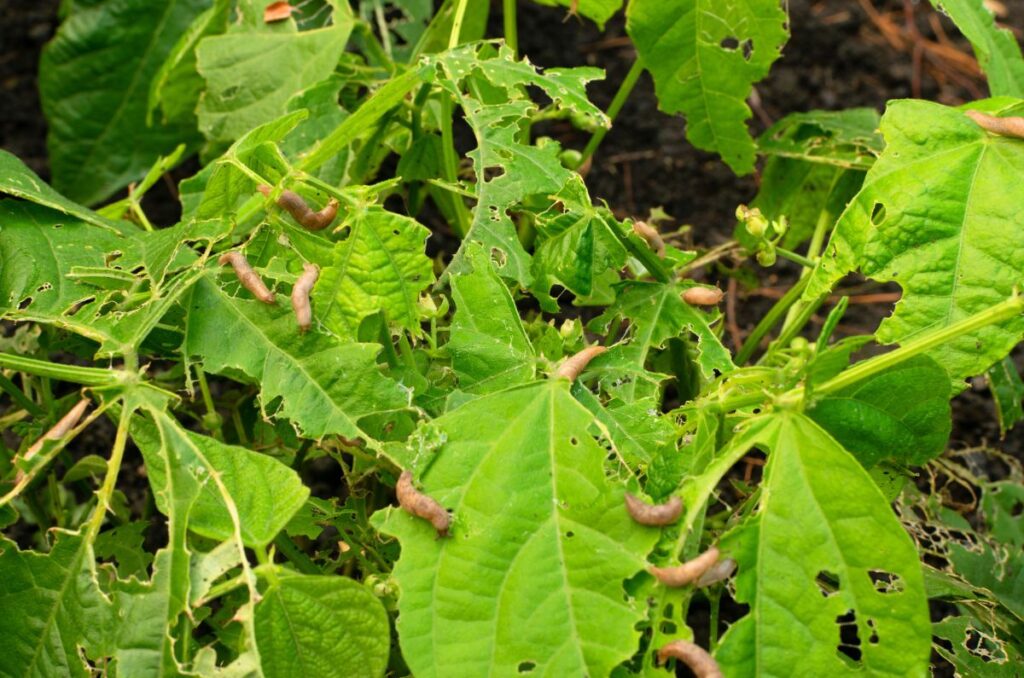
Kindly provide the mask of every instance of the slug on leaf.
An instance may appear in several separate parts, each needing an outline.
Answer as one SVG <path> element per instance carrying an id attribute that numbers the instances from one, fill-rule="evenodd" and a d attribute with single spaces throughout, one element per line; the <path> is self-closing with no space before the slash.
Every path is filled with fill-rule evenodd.
<path id="1" fill-rule="evenodd" d="M 681 498 L 673 495 L 667 502 L 657 505 L 649 505 L 634 495 L 626 492 L 625 499 L 627 510 L 634 521 L 642 525 L 655 526 L 664 526 L 676 522 L 681 514 L 683 507 Z"/>
<path id="2" fill-rule="evenodd" d="M 434 527 L 439 537 L 447 537 L 452 517 L 438 502 L 428 495 L 416 490 L 413 484 L 411 472 L 403 470 L 396 485 L 396 491 L 400 506 L 410 514 L 428 520 Z"/>
<path id="3" fill-rule="evenodd" d="M 691 287 L 682 293 L 681 297 L 684 302 L 691 305 L 706 306 L 712 306 L 718 304 L 724 296 L 723 291 L 717 288 L 697 287 Z"/>
<path id="4" fill-rule="evenodd" d="M 307 229 L 313 231 L 322 230 L 331 224 L 335 218 L 340 202 L 335 198 L 331 198 L 325 207 L 318 211 L 314 211 L 308 206 L 303 198 L 293 191 L 284 190 L 276 200 L 276 204 L 291 215 L 297 222 Z M 257 188 L 264 195 L 268 197 L 272 190 L 271 186 L 261 185 Z"/>
<path id="5" fill-rule="evenodd" d="M 583 371 L 591 360 L 598 355 L 605 352 L 607 347 L 594 345 L 583 349 L 563 362 L 556 371 L 556 377 L 564 377 L 573 382 Z"/>
<path id="6" fill-rule="evenodd" d="M 717 547 L 712 547 L 695 558 L 677 566 L 664 568 L 653 566 L 649 567 L 649 572 L 657 578 L 664 585 L 670 587 L 681 587 L 696 582 L 718 560 L 720 553 Z"/>
<path id="7" fill-rule="evenodd" d="M 644 239 L 660 259 L 666 257 L 666 244 L 658 231 L 653 227 L 642 221 L 635 221 L 632 226 L 633 231 L 639 236 Z"/>
<path id="8" fill-rule="evenodd" d="M 683 640 L 677 640 L 669 643 L 658 650 L 657 656 L 659 664 L 664 664 L 668 659 L 673 658 L 684 663 L 697 678 L 722 678 L 723 674 L 713 657 L 706 650 L 691 642 Z"/>
<path id="9" fill-rule="evenodd" d="M 291 302 L 300 331 L 304 333 L 309 330 L 312 325 L 312 313 L 310 301 L 310 293 L 319 276 L 319 269 L 316 265 L 309 263 L 303 263 L 304 272 L 299 277 L 293 286 L 291 297 Z"/>
<path id="10" fill-rule="evenodd" d="M 275 294 L 267 288 L 258 273 L 256 273 L 243 254 L 237 251 L 233 251 L 222 254 L 218 261 L 221 265 L 230 264 L 233 268 L 241 284 L 261 301 L 267 304 L 275 304 Z"/>
<path id="11" fill-rule="evenodd" d="M 1024 117 L 999 117 L 986 114 L 978 111 L 969 110 L 964 113 L 983 129 L 991 133 L 1007 137 L 1024 138 Z"/>

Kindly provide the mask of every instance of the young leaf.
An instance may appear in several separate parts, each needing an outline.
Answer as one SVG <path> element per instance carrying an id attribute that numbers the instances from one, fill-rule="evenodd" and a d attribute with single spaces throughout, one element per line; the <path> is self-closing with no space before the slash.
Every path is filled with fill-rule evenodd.
<path id="1" fill-rule="evenodd" d="M 788 37 L 786 12 L 777 0 L 632 0 L 627 9 L 627 30 L 645 67 L 653 76 L 660 109 L 668 114 L 683 113 L 687 120 L 687 138 L 698 148 L 718 152 L 735 173 L 746 174 L 754 168 L 755 144 L 746 127 L 746 120 L 753 114 L 745 102 L 755 83 L 765 77 Z"/>
<path id="2" fill-rule="evenodd" d="M 403 654 L 415 676 L 513 674 L 528 666 L 545 675 L 605 675 L 634 652 L 640 634 L 633 627 L 643 616 L 642 603 L 625 595 L 622 581 L 642 569 L 644 556 L 657 538 L 657 531 L 635 525 L 624 509 L 622 487 L 610 481 L 603 470 L 605 453 L 587 432 L 594 418 L 571 397 L 566 380 L 555 379 L 478 398 L 436 420 L 430 427 L 442 441 L 427 472 L 420 477 L 424 490 L 453 512 L 452 537 L 438 539 L 429 523 L 393 508 L 374 514 L 373 525 L 400 538 L 403 551 L 393 573 L 401 589 L 398 627 Z M 419 459 L 423 468 L 432 460 Z"/>
<path id="3" fill-rule="evenodd" d="M 262 675 L 266 678 L 292 678 L 298 676 L 328 676 L 342 678 L 375 678 L 383 674 L 387 664 L 390 642 L 388 617 L 379 599 L 363 585 L 344 576 L 283 576 L 271 585 L 255 608 L 255 631 L 261 659 Z"/>
<path id="4" fill-rule="evenodd" d="M 952 395 L 948 374 L 933 360 L 926 356 L 916 356 L 886 371 L 818 401 L 808 414 L 816 423 L 827 431 L 868 470 L 884 458 L 908 465 L 923 465 L 944 451 L 950 435 L 951 415 L 949 400 Z"/>
<path id="5" fill-rule="evenodd" d="M 0 148 L 0 192 L 30 201 L 74 217 L 90 224 L 118 232 L 125 232 L 122 225 L 111 221 L 61 195 L 44 182 L 18 158 Z"/>
<path id="6" fill-rule="evenodd" d="M 50 553 L 18 550 L 16 543 L 0 538 L 0 608 L 8 613 L 0 615 L 0 674 L 12 676 L 74 676 L 84 678 L 93 674 L 83 661 L 79 648 L 84 647 L 87 655 L 97 659 L 107 653 L 113 622 L 111 603 L 100 591 L 96 579 L 95 560 L 91 544 L 82 534 L 58 530 Z"/>
<path id="7" fill-rule="evenodd" d="M 446 346 L 452 357 L 452 366 L 459 380 L 459 388 L 469 393 L 485 394 L 531 381 L 535 374 L 535 357 L 534 349 L 524 329 L 514 302 L 505 284 L 497 274 L 489 257 L 478 245 L 472 244 L 467 249 L 466 259 L 468 271 L 450 276 L 452 296 L 456 308 L 450 328 L 451 339 Z"/>
<path id="8" fill-rule="evenodd" d="M 1024 145 L 1016 139 L 991 135 L 958 110 L 928 102 L 907 100 L 892 102 L 882 120 L 882 131 L 888 146 L 866 177 L 863 188 L 842 216 L 805 293 L 805 298 L 817 298 L 847 273 L 855 269 L 878 281 L 896 281 L 903 287 L 903 297 L 892 316 L 885 319 L 875 335 L 881 343 L 898 343 L 926 330 L 940 329 L 1009 297 L 1024 277 L 1024 256 L 1004 227 L 1018 218 L 1019 205 L 1014 192 L 1006 190 L 1024 170 Z M 930 353 L 956 380 L 979 373 L 1007 354 L 1024 333 L 1024 317 L 998 325 L 990 325 Z"/>
<path id="9" fill-rule="evenodd" d="M 1011 31 L 996 26 L 992 13 L 983 0 L 930 0 L 936 8 L 951 18 L 961 32 L 971 43 L 978 61 L 988 80 L 991 96 L 1005 96 L 1024 97 L 1024 61 L 1017 39 Z"/>
<path id="10" fill-rule="evenodd" d="M 49 124 L 48 146 L 54 187 L 72 199 L 91 206 L 144 174 L 151 164 L 183 141 L 194 143 L 199 140 L 193 129 L 186 126 L 145 125 L 149 82 L 176 42 L 207 4 L 206 0 L 168 0 L 155 11 L 150 0 L 116 0 L 77 8 L 61 26 L 55 38 L 42 52 L 39 81 L 41 102 Z"/>
<path id="11" fill-rule="evenodd" d="M 323 268 L 314 292 L 314 302 L 317 306 L 319 320 L 341 337 L 354 340 L 363 317 L 383 310 L 389 322 L 407 330 L 414 335 L 420 335 L 418 297 L 434 280 L 432 261 L 424 254 L 424 244 L 431 232 L 411 218 L 390 212 L 377 205 L 353 208 L 339 225 L 350 232 L 345 239 L 335 244 L 331 264 Z"/>
<path id="12" fill-rule="evenodd" d="M 315 332 L 299 335 L 291 309 L 280 306 L 271 307 L 256 301 L 232 297 L 210 280 L 204 278 L 196 284 L 189 303 L 185 345 L 186 355 L 199 357 L 207 370 L 216 373 L 241 374 L 262 386 L 261 401 L 266 407 L 280 397 L 280 413 L 293 421 L 305 437 L 315 438 L 335 434 L 351 438 L 370 438 L 359 428 L 358 419 L 371 414 L 385 414 L 409 407 L 410 395 L 405 388 L 381 374 L 374 358 L 381 349 L 376 344 L 344 343 Z"/>
<path id="13" fill-rule="evenodd" d="M 845 675 L 854 670 L 893 675 L 923 674 L 928 664 L 931 634 L 921 567 L 914 545 L 867 473 L 835 440 L 802 414 L 777 414 L 756 441 L 770 450 L 758 516 L 746 527 L 733 554 L 738 562 L 737 599 L 751 606 L 751 612 L 727 630 L 716 656 L 725 674 L 732 676 L 777 675 Z"/>
<path id="14" fill-rule="evenodd" d="M 266 123 L 284 114 L 287 100 L 298 92 L 330 76 L 336 67 L 354 23 L 348 12 L 334 12 L 332 27 L 300 32 L 277 30 L 268 31 L 263 27 L 241 29 L 224 35 L 207 37 L 200 42 L 196 51 L 198 71 L 206 81 L 206 90 L 197 110 L 200 130 L 211 141 L 231 142 L 258 125 Z"/>

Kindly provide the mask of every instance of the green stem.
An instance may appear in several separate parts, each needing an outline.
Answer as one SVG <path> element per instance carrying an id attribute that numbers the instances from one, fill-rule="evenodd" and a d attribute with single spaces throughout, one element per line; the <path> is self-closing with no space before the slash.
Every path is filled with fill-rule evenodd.
<path id="1" fill-rule="evenodd" d="M 309 557 L 298 548 L 284 532 L 280 532 L 274 540 L 274 543 L 277 548 L 301 573 L 315 575 L 322 574 L 321 571 Z"/>
<path id="2" fill-rule="evenodd" d="M 395 66 L 388 53 L 378 40 L 369 24 L 363 21 L 358 21 L 355 25 L 355 32 L 361 47 L 367 57 L 372 59 L 391 74 L 395 72 Z"/>
<path id="3" fill-rule="evenodd" d="M 793 285 L 787 292 L 769 311 L 761 320 L 747 338 L 736 355 L 735 363 L 742 365 L 747 362 L 756 350 L 762 339 L 777 323 L 793 303 L 797 302 L 810 278 L 803 278 Z"/>
<path id="4" fill-rule="evenodd" d="M 626 102 L 644 69 L 641 61 L 638 57 L 621 83 L 606 113 L 612 123 Z M 599 128 L 591 137 L 581 154 L 580 165 L 590 158 L 599 146 L 607 133 L 609 128 Z"/>
<path id="5" fill-rule="evenodd" d="M 813 269 L 817 266 L 817 262 L 790 250 L 779 247 L 776 247 L 775 250 L 780 256 L 804 267 L 809 270 Z"/>
<path id="6" fill-rule="evenodd" d="M 660 283 L 666 284 L 671 281 L 671 276 L 663 262 L 646 244 L 642 245 L 629 238 L 627 234 L 623 233 L 617 222 L 609 222 L 605 220 L 607 226 L 627 251 L 639 260 L 651 276 Z"/>
<path id="7" fill-rule="evenodd" d="M 810 302 L 801 302 L 795 305 L 790 309 L 791 313 L 787 315 L 787 320 L 783 323 L 783 327 L 779 335 L 771 344 L 766 352 L 758 362 L 760 364 L 765 362 L 767 358 L 774 354 L 777 349 L 786 347 L 804 327 L 813 315 L 827 299 L 827 295 L 823 295 Z M 794 316 L 792 311 L 797 311 Z"/>
<path id="8" fill-rule="evenodd" d="M 12 400 L 22 408 L 29 412 L 32 416 L 37 418 L 43 414 L 45 411 L 25 395 L 23 391 L 6 376 L 0 373 L 0 388 L 11 396 Z"/>
<path id="9" fill-rule="evenodd" d="M 462 27 L 466 10 L 468 5 L 468 0 L 458 0 L 456 7 L 448 43 L 448 50 L 453 49 L 459 45 Z"/>
<path id="10" fill-rule="evenodd" d="M 255 545 L 251 547 L 257 559 L 257 562 L 262 566 L 261 571 L 266 573 L 266 577 L 271 586 L 275 586 L 279 584 L 279 580 L 277 576 L 275 564 L 270 559 L 265 547 L 261 545 Z"/>
<path id="11" fill-rule="evenodd" d="M 127 374 L 119 370 L 65 365 L 14 354 L 0 353 L 0 367 L 6 368 L 39 376 L 54 378 L 60 380 L 90 386 L 110 386 L 126 380 Z"/>
<path id="12" fill-rule="evenodd" d="M 97 492 L 97 503 L 87 527 L 86 534 L 86 543 L 91 543 L 98 534 L 102 525 L 111 500 L 122 463 L 127 441 L 129 420 L 132 415 L 132 409 L 122 406 L 116 434 L 103 484 Z"/>
<path id="13" fill-rule="evenodd" d="M 442 93 L 440 118 L 442 153 L 442 169 L 445 180 L 454 186 L 458 184 L 458 166 L 456 149 L 454 145 L 453 128 L 454 102 L 446 93 Z M 471 221 L 465 204 L 460 197 L 449 193 L 450 205 L 456 220 L 452 225 L 454 231 L 459 238 L 464 238 L 469 230 Z"/>
<path id="14" fill-rule="evenodd" d="M 204 371 L 200 365 L 196 363 L 196 375 L 199 385 L 202 397 L 209 421 L 211 432 L 216 440 L 224 442 L 220 416 L 216 408 Z"/>
<path id="15" fill-rule="evenodd" d="M 517 29 L 516 0 L 503 0 L 503 18 L 504 36 L 506 44 L 512 50 L 514 58 L 518 59 L 518 36 Z"/>

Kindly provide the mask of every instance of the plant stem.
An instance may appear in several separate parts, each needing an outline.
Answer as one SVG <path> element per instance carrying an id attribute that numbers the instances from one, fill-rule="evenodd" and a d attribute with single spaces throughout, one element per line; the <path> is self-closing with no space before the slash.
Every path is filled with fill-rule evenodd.
<path id="1" fill-rule="evenodd" d="M 610 121 L 613 122 L 623 107 L 644 69 L 641 61 L 638 57 L 621 83 L 606 113 Z M 607 133 L 609 128 L 599 128 L 591 137 L 581 154 L 580 166 L 593 155 Z"/>
<path id="2" fill-rule="evenodd" d="M 315 575 L 322 574 L 321 570 L 316 566 L 314 562 L 293 543 L 284 532 L 280 532 L 274 540 L 274 544 L 278 549 L 301 573 Z"/>
<path id="3" fill-rule="evenodd" d="M 779 335 L 770 345 L 766 352 L 758 362 L 758 364 L 764 363 L 766 358 L 774 354 L 777 349 L 786 347 L 802 329 L 827 298 L 827 295 L 823 295 L 810 302 L 799 302 L 792 307 Z M 796 311 L 795 316 L 792 311 Z"/>
<path id="4" fill-rule="evenodd" d="M 32 414 L 33 417 L 38 417 L 44 414 L 44 410 L 26 396 L 24 392 L 6 376 L 0 373 L 0 389 L 8 393 L 11 397 L 13 401 Z"/>
<path id="5" fill-rule="evenodd" d="M 119 418 L 118 426 L 115 438 L 103 484 L 97 492 L 97 504 L 90 519 L 86 532 L 86 542 L 91 543 L 98 534 L 103 522 L 110 503 L 122 463 L 127 441 L 128 425 L 132 412 L 128 407 L 122 407 Z"/>
<path id="6" fill-rule="evenodd" d="M 505 41 L 508 47 L 512 50 L 514 58 L 518 59 L 518 36 L 517 29 L 516 0 L 503 0 L 503 28 Z"/>
<path id="7" fill-rule="evenodd" d="M 110 386 L 124 381 L 127 375 L 121 371 L 111 369 L 84 367 L 60 364 L 14 354 L 0 353 L 0 367 L 7 368 L 39 376 L 49 377 L 64 381 L 90 386 Z"/>
<path id="8" fill-rule="evenodd" d="M 219 441 L 224 442 L 223 433 L 220 421 L 220 417 L 217 411 L 204 371 L 200 365 L 196 363 L 196 374 L 205 408 L 209 419 L 212 435 Z"/>
<path id="9" fill-rule="evenodd" d="M 458 0 L 453 19 L 451 32 L 449 36 L 448 49 L 453 49 L 459 45 L 462 27 L 466 10 L 468 5 L 468 0 Z"/>
<path id="10" fill-rule="evenodd" d="M 817 266 L 817 262 L 790 250 L 779 247 L 776 247 L 775 250 L 780 256 L 804 267 L 808 270 L 813 269 Z"/>
<path id="11" fill-rule="evenodd" d="M 756 350 L 761 340 L 775 325 L 786 312 L 792 304 L 798 300 L 810 278 L 803 278 L 793 285 L 787 292 L 769 311 L 761 320 L 744 342 L 736 356 L 735 363 L 742 364 L 747 362 Z"/>

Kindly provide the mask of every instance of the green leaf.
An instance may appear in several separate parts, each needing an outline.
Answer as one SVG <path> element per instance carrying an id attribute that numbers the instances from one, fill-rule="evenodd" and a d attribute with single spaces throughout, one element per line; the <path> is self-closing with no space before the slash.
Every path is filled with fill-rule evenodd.
<path id="1" fill-rule="evenodd" d="M 952 665 L 960 676 L 984 676 L 988 678 L 1016 678 L 1019 674 L 1019 669 L 1024 663 L 1024 655 L 1019 648 L 998 638 L 987 625 L 980 621 L 966 616 L 951 616 L 933 624 L 933 632 L 936 637 L 947 641 L 948 645 L 938 642 L 933 645 L 936 652 Z"/>
<path id="2" fill-rule="evenodd" d="M 0 615 L 0 674 L 7 676 L 67 676 L 86 677 L 94 674 L 86 666 L 80 653 L 81 645 L 94 660 L 106 653 L 112 626 L 111 605 L 98 588 L 92 546 L 81 534 L 58 530 L 51 551 L 45 554 L 19 550 L 14 542 L 0 538 L 0 608 L 8 613 Z"/>
<path id="3" fill-rule="evenodd" d="M 717 375 L 735 369 L 730 354 L 709 325 L 720 317 L 717 310 L 707 313 L 682 301 L 681 296 L 687 285 L 634 281 L 627 281 L 622 287 L 614 303 L 600 316 L 592 322 L 592 329 L 605 327 L 617 317 L 629 319 L 634 328 L 631 342 L 640 348 L 637 366 L 642 369 L 650 349 L 663 347 L 668 340 L 678 336 L 686 329 L 697 338 L 697 363 L 705 379 L 714 379 Z"/>
<path id="4" fill-rule="evenodd" d="M 333 12 L 333 26 L 297 33 L 290 21 L 291 31 L 285 29 L 285 24 L 275 27 L 246 27 L 224 35 L 207 37 L 200 42 L 196 50 L 198 71 L 206 81 L 206 89 L 197 111 L 200 129 L 210 141 L 231 142 L 255 127 L 285 114 L 287 101 L 295 94 L 331 75 L 337 65 L 353 26 L 353 19 L 348 13 Z"/>
<path id="5" fill-rule="evenodd" d="M 393 573 L 400 587 L 398 629 L 403 655 L 415 676 L 513 674 L 528 668 L 540 675 L 606 675 L 635 651 L 640 633 L 633 627 L 644 616 L 643 603 L 625 594 L 622 581 L 638 572 L 658 533 L 633 523 L 623 508 L 623 488 L 606 477 L 603 467 L 605 452 L 587 433 L 594 418 L 571 397 L 566 380 L 551 380 L 478 398 L 434 421 L 428 428 L 442 444 L 429 460 L 418 454 L 420 465 L 431 465 L 421 479 L 423 490 L 454 512 L 451 538 L 438 539 L 429 523 L 393 508 L 374 514 L 372 524 L 400 539 L 403 551 Z"/>
<path id="6" fill-rule="evenodd" d="M 400 385 L 381 374 L 374 359 L 381 348 L 377 344 L 343 343 L 314 331 L 300 336 L 291 309 L 279 306 L 271 307 L 256 301 L 231 297 L 210 279 L 202 279 L 196 285 L 189 304 L 185 344 L 186 355 L 199 357 L 208 371 L 242 376 L 261 386 L 261 403 L 265 409 L 280 398 L 280 415 L 292 420 L 303 435 L 314 439 L 333 434 L 349 438 L 368 437 L 359 426 L 359 419 L 372 414 L 386 414 L 409 407 L 410 393 Z"/>
<path id="7" fill-rule="evenodd" d="M 534 377 L 536 356 L 532 344 L 524 329 L 513 299 L 505 284 L 498 275 L 489 257 L 477 244 L 468 246 L 466 258 L 469 270 L 450 276 L 451 293 L 456 308 L 450 327 L 450 340 L 446 346 L 452 358 L 452 366 L 459 380 L 459 387 L 468 393 L 486 394 L 531 381 Z"/>
<path id="8" fill-rule="evenodd" d="M 123 227 L 80 205 L 63 197 L 43 181 L 17 157 L 0 148 L 0 193 L 5 193 L 52 209 L 77 218 L 87 223 L 118 232 L 123 232 Z"/>
<path id="9" fill-rule="evenodd" d="M 622 8 L 622 0 L 536 0 L 539 4 L 566 7 L 573 14 L 577 13 L 594 21 L 600 29 L 604 30 L 605 23 Z"/>
<path id="10" fill-rule="evenodd" d="M 668 114 L 683 113 L 687 120 L 687 138 L 698 148 L 718 152 L 735 173 L 746 174 L 754 168 L 755 146 L 745 122 L 753 114 L 745 102 L 755 83 L 765 77 L 788 37 L 786 12 L 777 0 L 635 0 L 627 7 L 627 30 L 645 67 L 653 76 L 660 109 Z"/>
<path id="11" fill-rule="evenodd" d="M 979 540 L 979 543 L 969 548 L 951 540 L 948 544 L 948 556 L 955 572 L 974 587 L 985 590 L 1020 621 L 1024 621 L 1024 553 L 1018 544 L 1000 544 Z"/>
<path id="12" fill-rule="evenodd" d="M 768 128 L 757 140 L 758 152 L 769 157 L 778 157 L 834 166 L 846 169 L 869 170 L 883 150 L 885 142 L 878 131 L 879 115 L 874 108 L 852 108 L 840 111 L 827 111 L 819 110 L 789 114 Z"/>
<path id="13" fill-rule="evenodd" d="M 431 232 L 411 218 L 390 212 L 377 205 L 353 208 L 346 215 L 339 228 L 348 228 L 349 234 L 345 239 L 335 244 L 331 264 L 323 268 L 313 294 L 318 319 L 343 338 L 351 339 L 355 337 L 362 319 L 383 310 L 389 322 L 407 330 L 415 336 L 420 335 L 420 313 L 418 303 L 420 295 L 434 280 L 432 262 L 424 253 L 426 240 Z"/>
<path id="14" fill-rule="evenodd" d="M 1011 356 L 1006 356 L 987 370 L 986 375 L 995 405 L 1000 431 L 1003 436 L 1017 423 L 1024 418 L 1024 409 L 1021 404 L 1024 400 L 1024 385 L 1015 362 Z"/>
<path id="15" fill-rule="evenodd" d="M 94 545 L 95 555 L 101 559 L 115 559 L 117 563 L 117 573 L 120 578 L 125 579 L 135 576 L 144 576 L 153 559 L 153 555 L 144 549 L 145 533 L 150 527 L 149 522 L 140 520 L 126 523 L 98 534 Z"/>
<path id="16" fill-rule="evenodd" d="M 933 360 L 925 356 L 917 356 L 899 364 L 888 370 L 817 401 L 809 414 L 810 418 L 827 431 L 868 470 L 884 458 L 906 465 L 922 465 L 944 452 L 951 430 L 951 412 L 949 400 L 952 396 L 948 374 Z"/>
<path id="17" fill-rule="evenodd" d="M 1017 39 L 1011 31 L 996 26 L 992 13 L 985 5 L 984 0 L 932 0 L 932 5 L 951 18 L 961 32 L 971 43 L 980 66 L 987 77 L 992 96 L 1002 95 L 1024 97 L 1024 61 Z"/>
<path id="18" fill-rule="evenodd" d="M 141 177 L 159 156 L 168 153 L 181 142 L 197 143 L 195 131 L 187 126 L 145 125 L 149 82 L 193 19 L 208 6 L 208 0 L 167 0 L 155 8 L 150 0 L 113 0 L 92 6 L 79 8 L 62 24 L 55 38 L 45 48 L 41 58 L 39 84 L 41 102 L 49 124 L 48 146 L 53 183 L 57 190 L 82 204 L 96 204 L 130 182 Z"/>
<path id="19" fill-rule="evenodd" d="M 296 472 L 271 457 L 238 446 L 223 444 L 209 437 L 181 429 L 174 439 L 162 440 L 153 426 L 138 420 L 132 430 L 132 436 L 142 453 L 158 509 L 166 514 L 168 510 L 167 499 L 158 492 L 166 483 L 166 469 L 160 445 L 173 444 L 190 449 L 177 451 L 184 458 L 193 457 L 205 459 L 215 473 L 219 473 L 222 481 L 237 508 L 242 540 L 248 547 L 262 547 L 270 543 L 306 501 L 309 493 Z M 232 538 L 234 525 L 223 498 L 215 484 L 204 480 L 201 492 L 192 506 L 189 516 L 189 530 L 218 541 Z"/>
<path id="20" fill-rule="evenodd" d="M 592 125 L 608 127 L 608 118 L 586 99 L 585 84 L 602 76 L 600 70 L 592 68 L 550 69 L 543 73 L 526 61 L 516 61 L 511 51 L 503 47 L 494 55 L 488 55 L 489 45 L 477 44 L 449 51 L 435 58 L 440 69 L 439 84 L 458 101 L 475 136 L 478 147 L 469 152 L 477 179 L 474 190 L 477 200 L 470 229 L 463 242 L 478 242 L 487 250 L 501 253 L 498 269 L 503 276 L 527 285 L 530 280 L 530 259 L 520 242 L 509 212 L 519 203 L 531 196 L 547 196 L 557 193 L 574 174 L 560 163 L 558 144 L 530 145 L 522 142 L 521 127 L 539 107 L 528 98 L 526 86 L 538 87 L 551 98 L 553 107 L 567 113 L 571 112 Z M 459 250 L 448 269 L 458 273 L 463 265 L 464 251 Z M 490 176 L 497 170 L 501 170 L 500 176 Z"/>
<path id="21" fill-rule="evenodd" d="M 797 414 L 778 414 L 760 434 L 756 443 L 770 449 L 758 514 L 746 527 L 737 546 L 726 549 L 738 560 L 737 599 L 752 606 L 749 614 L 729 628 L 715 654 L 725 674 L 733 676 L 847 675 L 855 669 L 873 675 L 921 675 L 927 670 L 930 647 L 930 626 L 921 568 L 915 547 L 872 480 L 854 458 L 807 417 Z M 860 658 L 854 661 L 838 650 L 850 646 L 855 630 Z"/>
<path id="22" fill-rule="evenodd" d="M 988 134 L 958 110 L 927 102 L 906 100 L 891 103 L 881 122 L 887 148 L 867 175 L 864 186 L 842 216 L 805 293 L 807 299 L 819 297 L 845 274 L 856 269 L 875 280 L 899 282 L 904 294 L 891 317 L 885 319 L 875 335 L 881 343 L 899 343 L 921 333 L 946 327 L 1009 297 L 1024 278 L 1024 255 L 1004 226 L 1019 219 L 1019 202 L 1008 188 L 1024 170 L 1024 147 L 1019 140 Z M 1024 317 L 998 325 L 989 325 L 929 353 L 955 380 L 978 374 L 1005 356 L 1024 334 Z"/>
<path id="23" fill-rule="evenodd" d="M 255 630 L 262 663 L 262 675 L 266 678 L 292 678 L 298 676 L 373 678 L 383 675 L 389 652 L 389 628 L 388 617 L 381 602 L 362 584 L 341 576 L 284 576 L 269 588 L 255 608 Z"/>
<path id="24" fill-rule="evenodd" d="M 675 426 L 659 413 L 659 404 L 653 397 L 639 399 L 630 403 L 615 400 L 603 405 L 597 397 L 577 381 L 573 386 L 572 393 L 582 405 L 588 409 L 605 429 L 614 447 L 631 468 L 645 471 L 654 460 L 658 460 L 669 453 L 676 436 Z"/>

